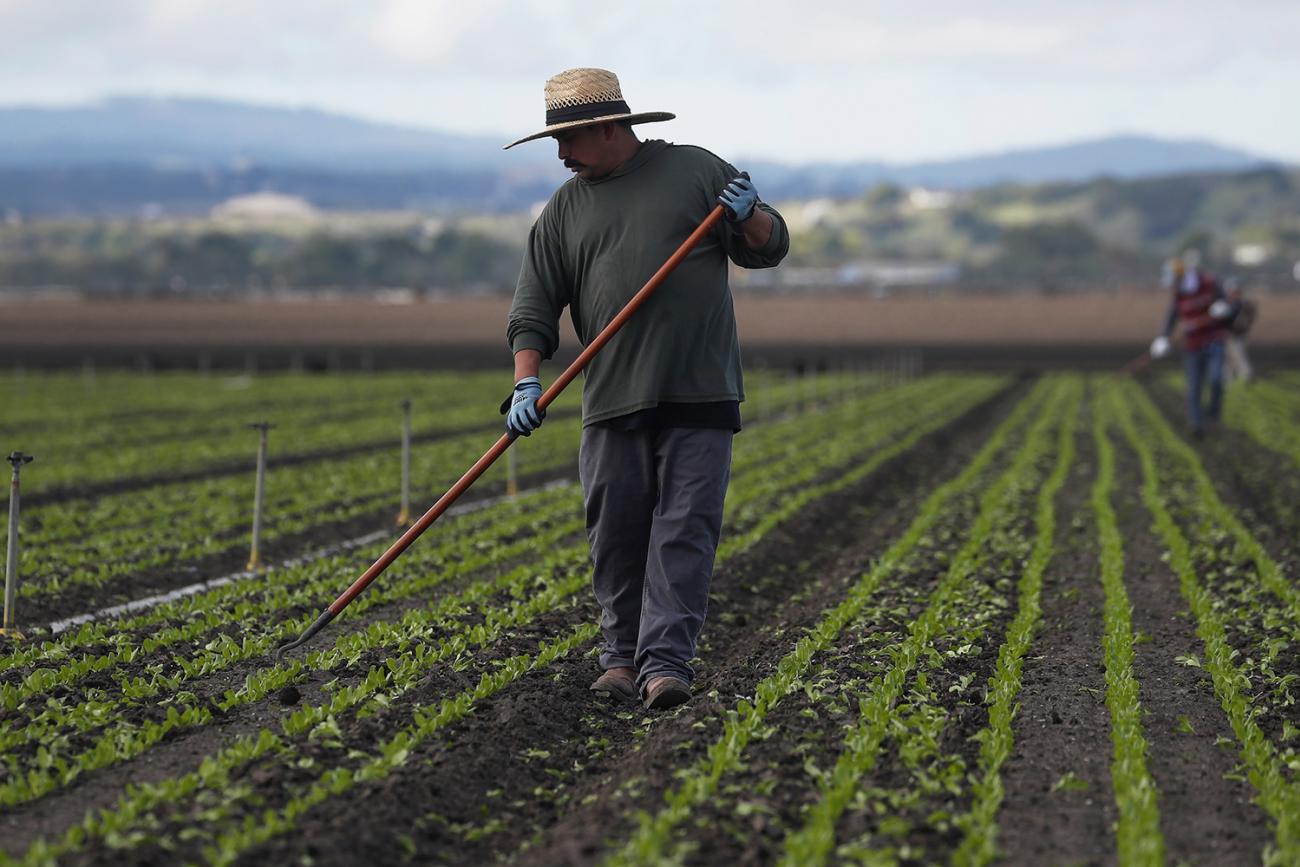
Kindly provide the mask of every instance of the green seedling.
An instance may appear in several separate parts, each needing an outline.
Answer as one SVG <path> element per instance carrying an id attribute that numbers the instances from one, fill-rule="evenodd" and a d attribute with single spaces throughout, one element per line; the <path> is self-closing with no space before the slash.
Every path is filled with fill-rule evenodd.
<path id="1" fill-rule="evenodd" d="M 1051 787 L 1051 792 L 1078 792 L 1087 791 L 1090 787 L 1088 782 L 1080 778 L 1072 770 L 1055 781 Z"/>

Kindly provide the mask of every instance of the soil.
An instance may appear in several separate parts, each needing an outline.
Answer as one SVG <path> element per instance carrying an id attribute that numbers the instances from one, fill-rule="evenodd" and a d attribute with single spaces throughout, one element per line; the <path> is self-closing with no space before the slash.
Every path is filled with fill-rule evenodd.
<path id="1" fill-rule="evenodd" d="M 997 844 L 1007 864 L 1115 864 L 1115 810 L 1109 766 L 1112 753 L 1109 714 L 1106 704 L 1102 647 L 1104 595 L 1098 569 L 1097 531 L 1089 500 L 1097 461 L 1088 424 L 1081 423 L 1076 438 L 1076 462 L 1057 500 L 1056 553 L 1043 576 L 1041 621 L 1024 665 L 1019 712 L 1013 725 L 1013 750 L 1003 768 L 1004 798 L 998 820 Z M 1077 784 L 1059 785 L 1071 773 Z"/>
<path id="2" fill-rule="evenodd" d="M 598 697 L 587 689 L 599 670 L 587 646 L 477 702 L 466 717 L 412 748 L 404 764 L 377 783 L 363 783 L 306 811 L 290 833 L 243 853 L 241 864 L 455 863 L 592 864 L 628 838 L 642 811 L 656 812 L 682 769 L 705 756 L 731 710 L 897 537 L 935 486 L 956 475 L 1029 387 L 1021 380 L 856 484 L 815 502 L 716 571 L 693 700 L 661 714 Z M 1109 712 L 1105 700 L 1097 530 L 1089 501 L 1096 460 L 1086 411 L 1076 441 L 1078 457 L 1057 500 L 1055 554 L 1044 577 L 1042 619 L 1026 659 L 997 833 L 1002 862 L 1012 864 L 1110 864 L 1116 862 Z M 1135 669 L 1169 861 L 1217 865 L 1255 864 L 1273 836 L 1240 771 L 1235 741 L 1206 672 L 1179 659 L 1204 655 L 1192 621 L 1140 498 L 1141 468 L 1125 442 L 1112 430 L 1118 463 L 1113 501 L 1124 537 L 1125 575 L 1137 638 Z M 678 831 L 690 864 L 769 863 L 815 793 L 803 762 L 829 770 L 873 671 L 853 655 L 861 640 L 907 629 L 963 540 L 974 506 L 969 496 L 919 545 L 916 556 L 872 597 L 875 613 L 813 663 L 843 681 L 866 678 L 836 714 L 797 691 L 770 711 L 766 731 L 748 745 L 743 767 L 723 778 L 719 803 L 702 805 Z M 337 740 L 296 738 L 294 748 L 316 768 L 294 767 L 274 755 L 236 770 L 229 790 L 159 808 L 147 840 L 126 852 L 96 841 L 61 864 L 173 863 L 203 860 L 206 835 L 191 839 L 184 829 L 217 827 L 200 813 L 224 797 L 239 798 L 246 809 L 229 823 L 282 807 L 295 787 L 315 780 L 322 767 L 351 766 L 410 721 L 412 710 L 473 687 L 483 672 L 599 616 L 591 594 L 580 591 L 572 600 L 483 646 L 429 669 L 415 686 L 369 716 L 341 713 Z M 45 798 L 0 814 L 6 852 L 18 855 L 35 839 L 59 836 L 92 809 L 112 806 L 125 785 L 169 778 L 195 769 L 205 756 L 327 697 L 329 673 L 314 672 L 261 702 L 235 708 L 212 724 L 174 734 L 129 763 L 90 773 Z M 1226 427 L 1194 444 L 1221 493 L 1291 574 L 1300 532 L 1300 473 L 1278 473 L 1278 459 Z M 980 698 L 1017 600 L 1009 582 L 1024 568 L 1021 556 L 1009 554 L 971 577 L 1009 598 L 1005 608 L 985 605 L 986 633 L 974 653 L 935 665 L 929 687 L 945 717 L 934 751 L 973 771 L 987 711 Z M 898 811 L 913 827 L 902 839 L 928 862 L 951 851 L 961 834 L 926 817 L 937 808 L 953 813 L 969 807 L 967 793 L 939 793 Z M 388 510 L 269 546 L 270 556 L 295 553 L 390 523 Z M 916 772 L 891 740 L 862 784 L 900 792 L 915 784 Z M 238 685 L 266 661 L 252 660 L 186 685 L 204 700 Z M 855 801 L 836 827 L 840 844 L 877 829 L 867 806 Z M 349 628 L 395 617 L 430 600 L 410 597 L 366 611 Z M 130 584 L 132 597 L 194 580 L 159 569 Z M 366 652 L 339 680 L 346 687 L 391 654 L 382 647 Z M 98 590 L 57 602 L 68 614 L 108 604 Z M 1181 419 L 1178 394 L 1157 384 L 1149 390 L 1163 413 Z M 199 564 L 207 574 L 243 566 L 241 548 Z M 89 675 L 70 693 L 111 686 L 109 675 Z M 165 706 L 125 710 L 129 720 L 156 719 Z M 142 675 L 153 657 L 120 670 Z M 742 816 L 733 809 L 738 798 L 755 808 Z M 454 578 L 447 591 L 485 575 Z M 956 637 L 946 633 L 935 643 L 944 651 Z"/>
<path id="3" fill-rule="evenodd" d="M 1204 439 L 1188 439 L 1221 499 L 1261 544 L 1279 569 L 1284 581 L 1300 572 L 1300 473 L 1287 471 L 1295 465 L 1289 456 L 1277 454 L 1226 424 L 1208 432 Z M 1299 624 L 1295 607 L 1285 598 L 1279 598 L 1261 588 L 1253 560 L 1225 535 L 1210 549 L 1200 551 L 1196 564 L 1199 581 L 1224 605 L 1225 636 L 1240 660 L 1270 660 L 1266 668 L 1283 675 L 1300 669 L 1300 649 L 1291 638 Z M 1271 689 L 1272 675 L 1261 669 L 1249 670 L 1252 678 L 1264 677 L 1253 692 L 1253 721 L 1273 744 L 1287 745 L 1289 729 L 1300 723 L 1300 716 L 1287 688 Z M 1152 388 L 1153 399 L 1172 424 L 1181 420 L 1182 404 L 1174 390 L 1165 386 Z M 1182 509 L 1172 510 L 1188 539 L 1196 540 L 1218 532 L 1219 528 L 1188 520 Z M 1162 461 L 1161 474 L 1181 477 L 1186 474 Z"/>
<path id="4" fill-rule="evenodd" d="M 472 864 L 515 852 L 524 864 L 588 863 L 614 836 L 628 832 L 637 808 L 651 809 L 674 780 L 673 769 L 700 756 L 718 733 L 723 711 L 742 693 L 770 673 L 794 637 L 841 597 L 848 582 L 907 524 L 914 508 L 936 483 L 955 474 L 1014 402 L 1004 393 L 921 443 L 865 481 L 814 504 L 714 575 L 710 619 L 701 644 L 694 701 L 668 714 L 644 715 L 638 706 L 614 704 L 595 698 L 586 687 L 599 672 L 591 657 L 570 658 L 480 704 L 471 716 L 416 752 L 403 770 L 353 796 L 382 807 L 364 827 L 346 823 L 346 805 L 328 801 L 301 821 L 314 863 L 353 863 L 362 857 L 388 863 L 444 861 Z M 303 853 L 293 841 L 279 840 L 248 853 L 242 863 L 281 861 Z M 475 840 L 465 840 L 464 830 L 482 824 L 487 811 L 502 824 Z M 408 828 L 406 835 L 392 835 L 391 828 Z"/>
<path id="5" fill-rule="evenodd" d="M 1150 516 L 1140 500 L 1141 468 L 1127 444 L 1117 443 L 1116 495 L 1112 498 L 1120 526 L 1127 529 L 1125 544 L 1125 581 L 1132 608 L 1133 627 L 1138 637 L 1134 667 L 1139 684 L 1144 728 L 1149 748 L 1148 769 L 1158 789 L 1162 831 L 1171 863 L 1237 865 L 1255 862 L 1272 836 L 1267 815 L 1252 802 L 1252 788 L 1239 771 L 1233 732 L 1215 695 L 1212 679 L 1203 668 L 1181 664 L 1177 658 L 1205 656 L 1176 576 L 1160 558 L 1164 548 L 1153 535 Z M 1215 745 L 1221 737 L 1229 747 Z"/>
<path id="6" fill-rule="evenodd" d="M 251 458 L 218 462 L 187 471 L 117 478 L 112 480 L 49 488 L 23 498 L 31 505 L 44 505 L 107 495 L 119 494 L 151 487 L 220 478 L 224 476 L 252 474 L 256 468 L 256 461 Z M 378 441 L 331 448 L 277 454 L 267 460 L 268 472 L 275 469 L 326 460 L 333 460 L 380 451 L 391 451 L 394 444 L 390 437 Z M 436 442 L 478 432 L 500 434 L 500 425 L 494 424 L 490 427 L 471 425 L 411 436 L 412 445 Z M 573 418 L 579 413 L 575 410 L 556 410 L 553 418 Z"/>
<path id="7" fill-rule="evenodd" d="M 230 547 L 217 553 L 187 560 L 183 563 L 141 568 L 127 576 L 116 578 L 107 586 L 73 585 L 56 592 L 43 593 L 22 603 L 22 617 L 28 622 L 44 624 L 183 587 L 197 582 L 244 571 L 248 561 L 248 540 L 242 537 L 231 541 Z M 305 551 L 316 551 L 381 530 L 393 530 L 394 540 L 398 534 L 393 525 L 394 504 L 386 503 L 362 515 L 340 522 L 316 524 L 308 530 L 262 541 L 261 560 L 265 565 L 300 556 Z M 576 478 L 577 470 L 575 465 L 538 474 L 523 474 L 518 481 L 524 490 L 559 480 Z M 504 481 L 486 481 L 465 494 L 458 503 L 466 505 L 499 496 L 504 492 Z"/>
<path id="8" fill-rule="evenodd" d="M 77 783 L 6 817 L 10 832 L 6 847 L 19 852 L 32 840 L 78 820 L 86 809 L 109 806 L 126 780 L 148 781 L 192 770 L 202 757 L 240 735 L 252 734 L 273 720 L 293 711 L 271 700 L 238 708 L 211 725 L 173 735 L 134 763 L 84 775 Z M 493 660 L 534 650 L 539 641 L 572 627 L 573 620 L 592 622 L 597 617 L 589 600 L 583 608 L 562 610 L 541 618 L 481 651 L 468 672 L 463 667 L 435 669 L 406 699 L 347 733 L 356 748 L 366 750 L 383 734 L 385 721 L 400 716 L 403 705 L 462 690 L 478 679 L 472 666 L 489 666 Z M 215 697 L 243 682 L 244 677 L 261 666 L 261 660 L 252 660 L 188 687 Z M 583 704 L 592 700 L 585 687 L 594 663 L 584 659 L 561 661 L 554 667 L 566 673 Z M 926 478 L 924 472 L 913 466 L 910 453 L 877 473 L 877 479 L 900 478 L 898 485 L 905 487 L 904 479 Z M 358 630 L 371 620 L 393 619 L 408 607 L 426 604 L 426 600 L 412 599 L 374 609 L 351 625 Z M 761 591 L 744 585 L 736 590 L 742 599 L 769 606 L 779 604 L 784 588 L 770 582 Z M 540 676 L 528 676 L 505 693 L 506 708 L 516 695 L 536 691 L 548 696 L 556 688 L 549 675 L 539 683 Z M 771 534 L 768 548 L 798 554 L 797 536 L 788 530 Z M 971 412 L 963 422 L 982 418 L 1012 402 L 1009 392 Z M 298 685 L 306 701 L 321 701 L 319 686 L 325 677 L 319 674 Z M 382 648 L 364 655 L 351 670 L 364 674 L 370 665 L 382 665 L 386 652 Z M 929 437 L 928 449 L 940 448 L 954 436 L 952 428 Z M 121 859 L 114 850 L 93 850 L 85 854 L 90 861 Z M 531 720 L 537 706 L 524 700 L 519 713 Z M 742 613 L 730 619 L 742 632 L 748 621 Z M 487 742 L 502 743 L 501 732 L 488 733 Z M 925 461 L 931 453 L 924 448 L 915 455 Z M 715 594 L 715 604 L 724 604 L 725 593 Z M 570 709 L 576 696 L 570 696 L 562 705 Z M 470 718 L 477 721 L 489 710 L 483 709 Z M 340 756 L 330 755 L 326 760 L 337 763 Z M 753 672 L 736 672 L 742 680 Z M 511 564 L 499 563 L 494 568 L 506 569 Z M 136 669 L 148 661 L 138 660 Z M 815 599 L 807 605 L 817 608 Z"/>
<path id="9" fill-rule="evenodd" d="M 43 349 L 59 350 L 78 366 L 98 348 L 123 348 L 128 360 L 154 349 L 179 348 L 194 356 L 198 349 L 239 348 L 238 365 L 246 363 L 246 347 L 276 347 L 308 350 L 330 347 L 351 366 L 359 349 L 410 346 L 414 358 L 440 356 L 444 364 L 453 364 L 471 348 L 486 347 L 499 365 L 505 357 L 501 336 L 510 301 L 509 295 L 471 299 L 451 299 L 393 306 L 364 301 L 314 301 L 310 304 L 175 300 L 19 303 L 0 306 L 0 363 L 12 353 L 31 360 Z M 1160 290 L 1058 295 L 961 293 L 947 296 L 874 298 L 862 293 L 762 296 L 737 289 L 735 303 L 739 331 L 748 347 L 779 344 L 882 346 L 953 345 L 1005 346 L 1011 334 L 1023 344 L 1062 344 L 1087 334 L 1086 344 L 1125 344 L 1129 359 L 1141 352 L 1151 340 L 1151 321 L 1168 302 Z M 1300 296 L 1273 295 L 1262 301 L 1267 311 L 1251 334 L 1252 356 L 1267 345 L 1293 345 L 1300 330 Z M 572 346 L 572 329 L 566 318 L 561 323 L 563 344 Z M 1135 303 L 1153 312 L 1150 316 L 1134 315 Z"/>
<path id="10" fill-rule="evenodd" d="M 261 702 L 239 706 L 226 713 L 211 707 L 217 718 L 214 724 L 175 731 L 133 763 L 83 773 L 74 783 L 1 819 L 6 831 L 6 849 L 19 852 L 37 837 L 53 833 L 90 809 L 110 807 L 126 782 L 147 782 L 193 771 L 202 759 L 240 736 L 253 735 L 296 710 L 286 699 L 297 693 L 298 700 L 316 705 L 327 698 L 321 687 L 336 674 L 309 669 L 298 682 Z M 186 682 L 185 689 L 196 694 L 199 707 L 220 700 L 227 690 L 240 688 L 248 676 L 267 665 L 267 658 L 256 657 L 210 675 Z M 349 628 L 362 631 L 370 622 L 398 620 L 406 610 L 427 605 L 428 598 L 419 595 L 388 601 L 350 619 Z M 49 694 L 71 704 L 86 700 L 90 690 L 112 688 L 113 682 L 107 675 L 91 674 L 70 687 L 57 687 Z M 472 583 L 488 579 L 517 565 L 517 561 L 501 560 L 488 569 L 458 576 L 438 586 L 439 594 L 452 594 Z M 541 634 L 534 623 L 517 631 L 513 652 L 508 639 L 494 644 L 487 652 L 490 659 L 534 648 Z M 163 717 L 169 708 L 161 704 L 128 705 L 114 714 L 114 721 L 123 720 L 136 725 Z M 382 666 L 391 649 L 381 647 L 367 652 L 347 671 L 336 676 L 345 684 L 361 679 L 371 666 Z M 192 643 L 169 645 L 162 653 L 166 658 L 188 656 L 217 635 L 209 632 Z M 149 667 L 159 664 L 155 655 L 117 666 L 126 678 L 145 675 Z M 447 683 L 431 675 L 424 685 L 424 689 L 457 691 L 467 686 L 466 675 L 458 673 Z M 69 736 L 71 749 L 87 749 L 103 730 L 95 729 Z M 39 745 L 32 742 L 10 751 L 14 758 L 31 757 Z M 217 631 L 240 639 L 238 623 Z M 467 626 L 481 621 L 480 617 L 463 616 L 457 622 Z M 442 634 L 429 629 L 421 639 L 435 642 Z M 283 616 L 289 618 L 306 610 L 285 609 Z M 17 712 L 0 712 L 0 718 L 18 719 Z M 401 580 L 400 567 L 395 567 L 391 579 Z M 359 560 L 352 574 L 369 564 Z M 289 657 L 307 652 L 293 651 Z"/>
<path id="11" fill-rule="evenodd" d="M 1275 559 L 1293 566 L 1300 565 L 1300 472 L 1286 471 L 1295 465 L 1290 457 L 1276 453 L 1252 439 L 1249 435 L 1230 426 L 1231 418 L 1226 423 L 1211 427 L 1202 439 L 1185 438 L 1200 456 L 1202 465 L 1215 483 L 1219 495 L 1237 514 Z M 1147 382 L 1147 393 L 1176 431 L 1184 435 L 1187 428 L 1186 414 L 1181 393 L 1161 382 Z"/>
<path id="12" fill-rule="evenodd" d="M 832 648 L 812 660 L 806 680 L 822 684 L 819 700 L 799 691 L 780 702 L 765 718 L 765 733 L 745 748 L 744 767 L 728 774 L 722 789 L 728 797 L 693 809 L 690 825 L 677 834 L 690 840 L 689 864 L 774 863 L 781 858 L 784 836 L 802 826 L 806 809 L 822 797 L 809 766 L 827 773 L 843 751 L 845 727 L 859 724 L 858 705 L 870 698 L 894 659 L 884 647 L 905 639 L 913 620 L 926 609 L 953 553 L 965 543 L 962 530 L 973 522 L 979 505 L 979 485 L 970 495 L 954 499 L 954 510 L 938 522 L 909 564 L 888 578 L 873 596 L 866 618 L 850 626 Z M 916 711 L 904 709 L 923 671 L 935 706 L 946 722 L 933 747 L 901 757 L 904 749 L 891 735 L 883 742 L 871 769 L 859 779 L 859 790 L 910 791 L 910 802 L 893 807 L 888 815 L 906 830 L 882 834 L 871 801 L 849 804 L 836 825 L 836 840 L 850 843 L 869 834 L 869 846 L 901 844 L 928 860 L 957 843 L 952 828 L 929 827 L 925 817 L 941 810 L 954 814 L 970 806 L 950 793 L 918 790 L 913 768 L 935 760 L 937 768 L 955 760 L 973 767 L 979 745 L 968 738 L 987 724 L 987 714 L 958 684 L 985 683 L 997 658 L 994 649 L 1014 613 L 1013 598 L 986 622 L 976 653 L 932 667 L 933 657 L 925 656 L 908 676 L 902 699 L 890 712 L 899 720 Z M 998 584 L 1005 576 L 1002 556 L 993 556 L 966 579 L 968 586 Z M 964 639 L 957 632 L 939 634 L 933 646 L 940 658 Z M 957 607 L 957 619 L 983 606 L 968 599 Z M 743 812 L 734 812 L 733 796 L 746 802 Z M 869 662 L 868 649 L 878 651 Z"/>
<path id="13" fill-rule="evenodd" d="M 1080 517 L 1061 543 L 1044 592 L 1044 627 L 1034 645 L 1035 659 L 1026 666 L 1014 755 L 1005 770 L 1006 799 L 1001 813 L 999 841 L 1008 863 L 1113 864 L 1116 859 L 1113 825 L 1117 818 L 1109 770 L 1113 752 L 1101 654 L 1104 596 L 1098 571 L 1097 529 L 1088 504 L 1095 455 L 1090 436 L 1078 443 L 1082 466 L 1072 482 L 1080 498 Z M 1252 788 L 1239 776 L 1232 733 L 1204 669 L 1179 663 L 1178 658 L 1204 655 L 1176 578 L 1161 558 L 1163 549 L 1151 533 L 1151 516 L 1140 501 L 1141 469 L 1130 449 L 1112 432 L 1118 460 L 1112 505 L 1124 534 L 1125 578 L 1136 637 L 1134 672 L 1139 683 L 1149 772 L 1159 792 L 1161 826 L 1170 863 L 1235 865 L 1255 862 L 1272 837 L 1267 816 L 1252 801 Z M 1051 788 L 1069 771 L 1086 786 Z"/>

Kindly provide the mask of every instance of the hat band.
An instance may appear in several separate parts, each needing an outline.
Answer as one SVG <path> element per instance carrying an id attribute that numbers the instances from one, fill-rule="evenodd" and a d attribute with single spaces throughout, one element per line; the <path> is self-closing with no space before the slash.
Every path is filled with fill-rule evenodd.
<path id="1" fill-rule="evenodd" d="M 620 114 L 631 114 L 630 109 L 623 99 L 609 101 L 586 103 L 575 106 L 546 110 L 546 122 L 548 126 L 556 124 Z"/>

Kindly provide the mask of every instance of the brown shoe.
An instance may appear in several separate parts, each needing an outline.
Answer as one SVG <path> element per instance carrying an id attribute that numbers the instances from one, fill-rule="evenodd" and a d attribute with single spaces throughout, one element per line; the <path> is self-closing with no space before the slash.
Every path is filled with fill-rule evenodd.
<path id="1" fill-rule="evenodd" d="M 691 696 L 690 686 L 679 678 L 668 676 L 654 677 L 648 682 L 644 702 L 644 707 L 649 710 L 663 710 L 678 706 L 688 701 Z"/>
<path id="2" fill-rule="evenodd" d="M 637 690 L 635 684 L 637 673 L 633 668 L 620 667 L 604 671 L 589 687 L 592 691 L 618 701 L 631 702 L 637 700 Z"/>

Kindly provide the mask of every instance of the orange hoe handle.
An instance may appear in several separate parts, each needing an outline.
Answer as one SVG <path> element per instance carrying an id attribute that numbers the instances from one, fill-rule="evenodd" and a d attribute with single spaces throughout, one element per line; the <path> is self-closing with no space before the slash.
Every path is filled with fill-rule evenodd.
<path id="1" fill-rule="evenodd" d="M 1151 364 L 1153 360 L 1149 352 L 1144 352 L 1126 364 L 1120 371 L 1120 375 L 1124 376 L 1133 374 L 1145 368 Z"/>
<path id="2" fill-rule="evenodd" d="M 515 437 L 506 433 L 412 526 L 333 602 L 322 613 L 299 638 L 275 650 L 276 659 L 285 652 L 303 644 L 323 628 L 362 592 L 458 499 L 514 442 Z M 552 403 L 565 388 L 609 341 L 723 216 L 723 207 L 718 205 L 620 311 L 588 345 L 578 357 L 551 385 L 537 401 L 537 409 L 543 410 Z"/>

